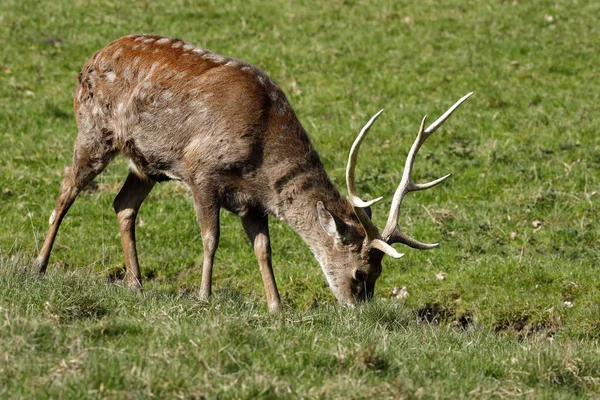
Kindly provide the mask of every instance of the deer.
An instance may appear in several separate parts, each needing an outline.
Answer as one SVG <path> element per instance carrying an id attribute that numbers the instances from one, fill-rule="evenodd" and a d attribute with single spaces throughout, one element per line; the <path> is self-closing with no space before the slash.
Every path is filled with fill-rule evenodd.
<path id="1" fill-rule="evenodd" d="M 398 220 L 403 199 L 407 193 L 428 189 L 447 179 L 450 174 L 428 183 L 415 183 L 411 175 L 416 155 L 422 145 L 473 92 L 464 96 L 427 128 L 423 118 L 416 138 L 408 154 L 401 180 L 395 192 L 385 227 L 381 232 L 371 220 L 371 206 L 383 198 L 363 201 L 356 189 L 355 171 L 359 149 L 371 126 L 383 110 L 374 115 L 363 128 L 351 147 L 346 170 L 347 198 L 334 186 L 309 138 L 282 90 L 261 69 L 241 60 L 224 56 L 177 39 L 147 34 L 122 37 L 96 52 L 82 68 L 73 98 L 78 133 L 74 146 L 72 163 L 63 178 L 44 242 L 34 264 L 41 275 L 45 274 L 60 224 L 80 192 L 120 153 L 129 160 L 129 173 L 112 204 L 118 221 L 125 262 L 125 284 L 140 291 L 142 284 L 135 234 L 136 217 L 143 202 L 157 182 L 175 180 L 183 182 L 192 194 L 203 246 L 200 299 L 209 299 L 212 292 L 212 272 L 220 234 L 220 209 L 225 209 L 239 216 L 258 262 L 269 311 L 281 310 L 281 301 L 273 271 L 268 216 L 282 220 L 297 232 L 313 253 L 335 298 L 350 307 L 373 298 L 376 281 L 381 274 L 383 256 L 403 257 L 392 245 L 398 243 L 420 250 L 433 249 L 439 243 L 427 244 L 412 238 L 400 229 Z"/>

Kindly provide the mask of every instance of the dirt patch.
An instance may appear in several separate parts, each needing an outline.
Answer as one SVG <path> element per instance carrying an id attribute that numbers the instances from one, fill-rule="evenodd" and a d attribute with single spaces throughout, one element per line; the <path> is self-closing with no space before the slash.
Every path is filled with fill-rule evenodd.
<path id="1" fill-rule="evenodd" d="M 463 329 L 465 329 L 473 323 L 473 316 L 471 311 L 465 310 L 460 307 L 447 307 L 437 303 L 427 304 L 417 310 L 416 314 L 419 320 L 434 324 L 438 324 L 443 323 Z"/>
<path id="2" fill-rule="evenodd" d="M 497 333 L 515 335 L 520 338 L 525 338 L 537 335 L 543 335 L 547 337 L 553 337 L 559 327 L 560 321 L 535 321 L 528 315 L 515 315 L 517 316 L 504 317 L 497 321 L 494 326 L 494 331 Z"/>
<path id="3" fill-rule="evenodd" d="M 109 283 L 115 283 L 120 282 L 124 280 L 126 271 L 125 266 L 120 266 L 118 267 L 114 267 L 109 270 L 106 276 L 106 281 Z"/>

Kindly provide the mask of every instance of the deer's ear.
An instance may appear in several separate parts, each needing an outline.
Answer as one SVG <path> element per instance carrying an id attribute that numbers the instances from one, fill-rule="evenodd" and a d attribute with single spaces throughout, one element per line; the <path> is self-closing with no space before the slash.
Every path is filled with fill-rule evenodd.
<path id="1" fill-rule="evenodd" d="M 321 226 L 328 235 L 332 237 L 337 237 L 337 227 L 333 216 L 330 212 L 326 210 L 322 201 L 318 201 L 316 206 L 319 222 Z"/>
<path id="2" fill-rule="evenodd" d="M 326 210 L 322 201 L 318 201 L 316 206 L 318 217 L 319 222 L 324 231 L 330 236 L 334 238 L 338 242 L 343 242 L 344 234 L 346 231 L 346 227 L 343 221 L 333 215 L 327 210 Z"/>

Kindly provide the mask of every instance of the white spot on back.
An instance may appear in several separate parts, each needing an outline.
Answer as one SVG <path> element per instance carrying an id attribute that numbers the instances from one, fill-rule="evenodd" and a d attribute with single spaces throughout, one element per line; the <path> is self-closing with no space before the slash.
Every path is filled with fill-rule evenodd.
<path id="1" fill-rule="evenodd" d="M 97 66 L 100 71 L 104 71 L 106 68 L 106 64 L 103 58 L 99 57 L 97 60 Z"/>
<path id="2" fill-rule="evenodd" d="M 179 48 L 183 46 L 183 42 L 182 41 L 178 41 L 172 44 L 172 48 Z"/>
<path id="3" fill-rule="evenodd" d="M 155 61 L 152 65 L 148 73 L 148 75 L 151 75 L 154 71 L 159 65 L 159 62 L 157 61 Z"/>
<path id="4" fill-rule="evenodd" d="M 118 48 L 113 54 L 112 57 L 113 59 L 117 59 L 120 54 L 121 54 L 123 49 L 122 48 Z"/>
<path id="5" fill-rule="evenodd" d="M 133 41 L 136 42 L 144 40 L 145 37 L 143 36 L 139 36 Z"/>
<path id="6" fill-rule="evenodd" d="M 166 44 L 171 42 L 171 39 L 169 38 L 162 38 L 158 40 L 157 39 L 156 44 Z"/>
<path id="7" fill-rule="evenodd" d="M 155 41 L 155 39 L 153 38 L 147 38 L 149 39 L 146 39 L 142 42 L 149 44 L 147 43 L 151 43 Z"/>
<path id="8" fill-rule="evenodd" d="M 190 44 L 186 44 L 181 48 L 185 51 L 189 51 L 195 48 L 196 47 Z"/>
<path id="9" fill-rule="evenodd" d="M 143 88 L 139 88 L 134 94 L 134 97 L 139 101 L 144 103 L 147 97 L 147 93 Z"/>
<path id="10" fill-rule="evenodd" d="M 111 71 L 106 73 L 106 77 L 109 82 L 114 82 L 114 81 L 116 78 L 116 74 L 113 72 Z"/>
<path id="11" fill-rule="evenodd" d="M 213 53 L 208 53 L 204 55 L 204 58 L 215 63 L 220 64 L 225 62 L 226 58 L 223 56 L 219 54 Z"/>

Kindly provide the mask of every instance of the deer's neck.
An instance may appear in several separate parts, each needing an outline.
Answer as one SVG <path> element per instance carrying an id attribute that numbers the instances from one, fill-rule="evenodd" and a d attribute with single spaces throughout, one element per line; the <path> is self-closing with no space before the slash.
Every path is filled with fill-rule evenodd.
<path id="1" fill-rule="evenodd" d="M 354 218 L 353 212 L 349 203 L 332 183 L 317 156 L 315 163 L 298 167 L 297 171 L 304 171 L 293 177 L 284 176 L 283 180 L 288 180 L 285 185 L 277 195 L 275 214 L 297 232 L 308 245 L 318 260 L 322 264 L 325 249 L 331 247 L 331 239 L 319 224 L 316 206 L 318 201 L 322 201 L 326 209 L 344 221 L 349 222 Z"/>
<path id="2" fill-rule="evenodd" d="M 276 120 L 269 132 L 269 138 L 265 152 L 268 156 L 265 161 L 270 190 L 267 209 L 294 229 L 309 246 L 317 258 L 322 262 L 324 249 L 331 247 L 332 240 L 320 225 L 316 208 L 317 202 L 322 201 L 327 210 L 349 224 L 356 219 L 351 205 L 341 194 L 331 181 L 324 168 L 319 156 L 310 141 L 305 131 L 289 107 L 291 113 L 286 120 Z"/>

